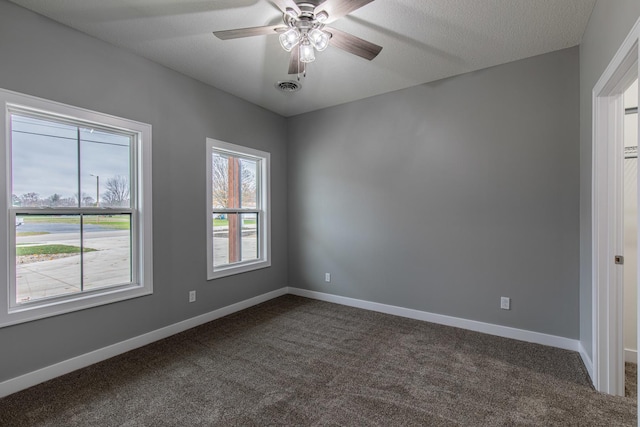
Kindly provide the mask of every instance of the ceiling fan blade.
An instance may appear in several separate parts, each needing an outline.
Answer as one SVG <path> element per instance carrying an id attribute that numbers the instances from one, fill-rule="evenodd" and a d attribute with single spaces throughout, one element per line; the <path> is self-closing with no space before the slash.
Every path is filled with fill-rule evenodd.
<path id="1" fill-rule="evenodd" d="M 290 58 L 288 74 L 304 74 L 305 70 L 305 63 L 299 61 L 299 45 L 297 45 L 292 49 Z"/>
<path id="2" fill-rule="evenodd" d="M 332 38 L 330 40 L 330 45 L 341 49 L 345 51 L 369 60 L 373 60 L 378 55 L 382 49 L 382 47 L 345 32 L 332 28 L 326 27 L 324 30 L 332 34 Z"/>
<path id="3" fill-rule="evenodd" d="M 287 29 L 281 25 L 277 25 L 275 26 L 269 26 L 253 27 L 240 29 L 226 30 L 213 32 L 214 35 L 220 39 L 224 40 L 247 37 L 276 34 L 279 29 Z"/>
<path id="4" fill-rule="evenodd" d="M 302 12 L 298 6 L 294 0 L 271 0 L 271 3 L 275 4 L 284 14 L 288 8 L 293 9 L 298 15 Z"/>
<path id="5" fill-rule="evenodd" d="M 327 12 L 328 18 L 324 23 L 329 23 L 341 18 L 375 0 L 328 0 L 317 6 L 315 10 L 315 15 L 322 11 Z"/>

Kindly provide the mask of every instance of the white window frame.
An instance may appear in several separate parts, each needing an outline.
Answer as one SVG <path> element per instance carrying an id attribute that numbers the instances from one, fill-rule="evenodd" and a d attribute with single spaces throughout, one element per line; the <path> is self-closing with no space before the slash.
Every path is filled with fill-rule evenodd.
<path id="1" fill-rule="evenodd" d="M 152 235 L 152 200 L 151 147 L 152 129 L 151 125 L 6 90 L 0 88 L 0 108 L 5 117 L 0 122 L 0 136 L 3 140 L 4 149 L 0 149 L 0 164 L 5 166 L 6 173 L 0 175 L 0 203 L 0 222 L 6 225 L 0 228 L 0 240 L 8 243 L 0 246 L 0 259 L 6 259 L 6 286 L 0 286 L 0 327 L 16 324 L 151 294 L 153 290 Z M 25 114 L 99 128 L 114 129 L 134 136 L 131 155 L 131 209 L 94 207 L 37 209 L 14 208 L 12 204 L 11 137 L 11 117 L 12 113 Z M 16 212 L 44 214 L 109 214 L 126 211 L 131 214 L 132 283 L 52 298 L 36 300 L 17 304 L 15 300 L 16 290 L 15 244 L 16 240 Z"/>
<path id="2" fill-rule="evenodd" d="M 271 266 L 270 222 L 270 153 L 210 138 L 206 138 L 207 163 L 206 167 L 207 173 L 206 215 L 207 221 L 206 225 L 207 237 L 207 279 L 211 280 L 264 268 Z M 259 255 L 258 259 L 221 266 L 214 267 L 213 228 L 212 214 L 213 210 L 212 191 L 213 187 L 212 178 L 212 158 L 215 151 L 238 157 L 242 157 L 261 161 L 257 178 L 259 185 L 257 199 L 259 206 L 255 209 L 215 209 L 215 212 L 227 211 L 229 213 L 258 213 L 258 241 Z"/>

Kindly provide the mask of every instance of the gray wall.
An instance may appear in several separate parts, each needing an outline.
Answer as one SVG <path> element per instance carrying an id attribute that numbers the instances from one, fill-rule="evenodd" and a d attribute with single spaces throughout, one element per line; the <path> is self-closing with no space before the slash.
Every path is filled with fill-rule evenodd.
<path id="1" fill-rule="evenodd" d="M 592 150 L 592 90 L 640 15 L 640 2 L 636 0 L 598 0 L 593 11 L 580 47 L 580 216 L 580 340 L 588 355 L 592 358 L 592 237 L 591 228 L 592 214 L 591 210 Z"/>
<path id="2" fill-rule="evenodd" d="M 572 338 L 579 337 L 579 48 L 572 48 L 291 118 L 288 122 L 289 282 L 291 286 Z M 512 311 L 499 310 L 499 296 L 512 297 Z M 324 283 L 324 272 L 332 272 L 332 283 Z"/>
<path id="3" fill-rule="evenodd" d="M 15 6 L 5 0 L 0 0 L 0 87 L 153 124 L 154 265 L 155 293 L 151 296 L 0 329 L 0 360 L 0 381 L 73 357 L 286 285 L 315 290 L 574 338 L 578 336 L 591 354 L 591 89 L 640 14 L 640 3 L 635 0 L 598 1 L 580 47 L 579 70 L 577 49 L 569 49 L 296 117 L 289 120 Z M 273 267 L 211 282 L 205 281 L 204 190 L 204 141 L 207 136 L 272 152 Z M 500 295 L 513 297 L 513 310 L 507 312 L 497 309 Z M 198 290 L 198 302 L 187 304 L 187 290 Z M 578 193 L 580 197 L 580 264 L 578 268 Z M 333 274 L 331 285 L 323 282 L 325 271 Z M 579 73 L 580 126 L 577 119 Z M 0 275 L 7 275 L 0 262 Z"/>
<path id="4" fill-rule="evenodd" d="M 0 0 L 0 87 L 148 123 L 153 126 L 154 295 L 0 329 L 0 381 L 28 372 L 287 285 L 286 170 L 286 123 L 284 118 L 124 51 L 41 17 L 5 1 Z M 206 282 L 205 198 L 205 137 L 211 137 L 268 151 L 272 160 L 272 268 Z M 190 289 L 197 289 L 198 301 L 192 304 L 187 303 Z M 6 272 L 4 263 L 0 263 L 0 285 L 4 286 Z"/>

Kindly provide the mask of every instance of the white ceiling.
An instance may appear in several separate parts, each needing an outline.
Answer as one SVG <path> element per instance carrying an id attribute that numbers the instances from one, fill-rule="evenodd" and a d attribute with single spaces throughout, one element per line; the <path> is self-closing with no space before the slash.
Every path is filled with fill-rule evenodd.
<path id="1" fill-rule="evenodd" d="M 301 79 L 302 89 L 295 93 L 282 93 L 274 88 L 275 82 L 296 78 L 287 74 L 289 55 L 280 46 L 276 35 L 222 41 L 212 35 L 212 31 L 282 23 L 281 12 L 268 0 L 11 0 L 15 3 L 100 39 L 122 47 L 163 65 L 285 116 L 289 116 L 331 106 L 577 45 L 580 41 L 596 0 L 376 0 L 330 25 L 382 46 L 382 52 L 371 62 L 333 47 L 316 54 L 316 61 L 308 66 L 307 77 Z"/>

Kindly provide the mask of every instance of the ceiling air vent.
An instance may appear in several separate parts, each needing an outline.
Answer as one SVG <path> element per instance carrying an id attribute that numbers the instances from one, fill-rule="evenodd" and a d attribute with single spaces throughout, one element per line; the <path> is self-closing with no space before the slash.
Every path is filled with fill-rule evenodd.
<path id="1" fill-rule="evenodd" d="M 301 85 L 299 82 L 293 81 L 280 81 L 275 84 L 276 88 L 281 91 L 287 93 L 295 92 L 301 89 Z"/>

